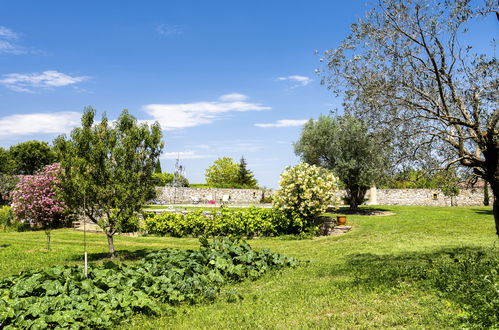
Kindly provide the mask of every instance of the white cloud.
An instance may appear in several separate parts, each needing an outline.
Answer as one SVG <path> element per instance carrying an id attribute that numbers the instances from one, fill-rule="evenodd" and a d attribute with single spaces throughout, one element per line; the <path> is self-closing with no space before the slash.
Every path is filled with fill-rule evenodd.
<path id="1" fill-rule="evenodd" d="M 162 154 L 160 158 L 163 159 L 178 159 L 176 158 L 183 159 L 196 159 L 209 158 L 213 156 L 209 155 L 198 154 L 194 151 L 183 151 L 181 152 L 167 152 Z"/>
<path id="2" fill-rule="evenodd" d="M 35 134 L 65 133 L 69 131 L 80 124 L 81 113 L 76 112 L 56 112 L 52 113 L 38 113 L 26 114 L 12 115 L 4 117 L 0 117 L 0 136 L 30 135 Z"/>
<path id="3" fill-rule="evenodd" d="M 264 128 L 279 127 L 295 127 L 304 125 L 308 120 L 299 120 L 281 119 L 283 120 L 279 120 L 275 123 L 269 123 L 261 124 L 263 123 L 255 124 L 255 126 Z"/>
<path id="4" fill-rule="evenodd" d="M 0 26 L 0 54 L 12 54 L 17 55 L 26 53 L 25 49 L 17 44 L 14 40 L 18 39 L 19 35 L 13 31 L 3 26 Z"/>
<path id="5" fill-rule="evenodd" d="M 0 36 L 1 38 L 10 39 L 16 39 L 20 36 L 18 34 L 11 30 L 3 26 L 0 26 Z"/>
<path id="6" fill-rule="evenodd" d="M 228 94 L 222 95 L 219 99 L 219 100 L 224 101 L 243 101 L 247 99 L 248 98 L 246 95 L 238 93 L 231 93 L 233 94 Z"/>
<path id="7" fill-rule="evenodd" d="M 161 35 L 166 36 L 175 35 L 179 35 L 183 34 L 183 29 L 178 26 L 162 25 L 157 25 L 156 27 L 156 31 Z"/>
<path id="8" fill-rule="evenodd" d="M 204 124 L 210 124 L 225 114 L 232 112 L 261 111 L 268 110 L 272 108 L 260 104 L 241 101 L 222 101 L 209 101 L 189 103 L 179 104 L 150 104 L 143 106 L 144 111 L 160 123 L 163 129 L 175 129 L 198 126 Z M 245 95 L 239 94 L 240 99 Z"/>
<path id="9" fill-rule="evenodd" d="M 298 84 L 293 85 L 291 88 L 296 88 L 301 86 L 305 86 L 309 84 L 313 80 L 310 78 L 305 76 L 295 75 L 289 75 L 291 76 L 283 77 L 278 77 L 277 80 L 280 81 L 290 81 Z"/>
<path id="10" fill-rule="evenodd" d="M 75 84 L 89 79 L 89 77 L 83 76 L 70 76 L 54 70 L 50 70 L 40 73 L 34 73 L 22 74 L 18 73 L 4 74 L 0 80 L 0 84 L 14 91 L 21 92 L 34 92 L 32 88 L 49 88 L 66 86 Z"/>

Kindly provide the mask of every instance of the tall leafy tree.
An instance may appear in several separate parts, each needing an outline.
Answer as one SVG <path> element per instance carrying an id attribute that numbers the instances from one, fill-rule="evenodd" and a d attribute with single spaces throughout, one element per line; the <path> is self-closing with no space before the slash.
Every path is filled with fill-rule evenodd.
<path id="1" fill-rule="evenodd" d="M 233 186 L 233 187 L 238 185 L 239 165 L 233 161 L 233 159 L 229 157 L 223 157 L 214 161 L 213 165 L 212 165 L 205 170 L 206 183 L 213 186 L 218 187 L 226 187 Z"/>
<path id="2" fill-rule="evenodd" d="M 351 32 L 337 48 L 326 51 L 323 61 L 327 65 L 323 75 L 324 83 L 336 93 L 344 93 L 346 106 L 353 112 L 374 124 L 391 130 L 401 150 L 407 150 L 400 156 L 407 156 L 406 160 L 422 162 L 433 159 L 442 169 L 458 164 L 471 170 L 490 184 L 494 195 L 493 208 L 497 235 L 499 231 L 499 63 L 495 55 L 493 42 L 490 49 L 473 47 L 474 38 L 465 37 L 466 32 L 475 25 L 477 18 L 484 17 L 494 20 L 499 11 L 499 7 L 496 0 L 474 1 L 464 0 L 446 1 L 424 0 L 380 0 L 370 12 L 351 27 Z M 496 36 L 491 28 L 490 40 Z M 477 53 L 474 49 L 481 49 L 482 53 Z"/>
<path id="3" fill-rule="evenodd" d="M 368 131 L 367 126 L 359 120 L 350 116 L 337 117 L 321 115 L 317 120 L 309 120 L 303 127 L 300 138 L 294 145 L 296 154 L 300 156 L 304 162 L 324 167 L 333 171 L 344 185 L 347 193 L 346 199 L 351 209 L 356 209 L 364 200 L 366 192 L 373 185 L 381 182 L 389 166 L 389 157 L 390 151 L 386 144 L 382 144 L 382 136 Z"/>
<path id="4" fill-rule="evenodd" d="M 161 129 L 158 123 L 154 123 L 150 127 L 146 124 L 140 124 L 125 109 L 114 123 L 110 123 L 104 114 L 100 122 L 94 122 L 95 110 L 91 108 L 86 108 L 82 117 L 82 127 L 73 130 L 69 139 L 64 136 L 57 137 L 54 144 L 61 160 L 62 174 L 62 184 L 65 203 L 73 209 L 81 212 L 102 228 L 107 237 L 110 255 L 115 256 L 113 235 L 130 221 L 140 209 L 143 204 L 154 192 L 154 184 L 152 175 L 163 146 Z"/>
<path id="5" fill-rule="evenodd" d="M 247 168 L 247 164 L 245 159 L 244 156 L 242 156 L 239 163 L 239 169 L 237 181 L 238 184 L 245 188 L 257 188 L 257 181 L 254 177 L 252 171 Z"/>
<path id="6" fill-rule="evenodd" d="M 54 163 L 56 159 L 54 152 L 47 142 L 33 140 L 20 143 L 9 148 L 9 153 L 12 163 L 12 170 L 14 174 L 28 175 L 32 175 L 43 168 L 46 165 Z"/>

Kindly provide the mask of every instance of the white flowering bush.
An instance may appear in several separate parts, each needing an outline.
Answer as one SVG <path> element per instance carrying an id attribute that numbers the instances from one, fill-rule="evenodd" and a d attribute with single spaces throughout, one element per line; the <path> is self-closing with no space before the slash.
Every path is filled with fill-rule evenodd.
<path id="1" fill-rule="evenodd" d="M 301 163 L 295 166 L 286 168 L 281 175 L 280 182 L 280 190 L 273 195 L 273 207 L 276 209 L 285 213 L 292 218 L 303 223 L 300 227 L 311 223 L 312 220 L 320 214 L 326 211 L 328 205 L 337 203 L 338 180 L 331 171 L 314 165 L 310 165 L 306 163 Z"/>

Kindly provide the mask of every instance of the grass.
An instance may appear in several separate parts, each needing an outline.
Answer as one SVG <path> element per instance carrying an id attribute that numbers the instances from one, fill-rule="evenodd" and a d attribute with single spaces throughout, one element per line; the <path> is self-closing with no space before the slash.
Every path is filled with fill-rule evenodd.
<path id="1" fill-rule="evenodd" d="M 215 303 L 194 306 L 186 305 L 178 306 L 176 315 L 157 317 L 137 316 L 123 324 L 122 328 L 348 328 L 444 328 L 459 327 L 463 310 L 451 296 L 443 294 L 410 274 L 415 268 L 424 273 L 428 270 L 428 261 L 438 260 L 449 254 L 465 250 L 497 255 L 497 245 L 491 208 L 483 207 L 427 207 L 391 206 L 381 208 L 396 213 L 390 216 L 362 216 L 348 215 L 348 224 L 353 226 L 352 231 L 346 235 L 308 240 L 284 240 L 277 238 L 254 239 L 248 242 L 255 248 L 268 248 L 274 251 L 298 258 L 304 262 L 297 268 L 270 273 L 256 281 L 241 283 L 226 289 L 235 289 L 244 296 L 244 300 L 230 304 L 222 298 Z M 45 232 L 0 233 L 0 276 L 7 276 L 28 268 L 38 268 L 58 264 L 76 264 L 82 261 L 83 233 L 65 229 L 52 231 L 52 252 L 36 251 L 45 248 Z M 198 248 L 198 239 L 187 238 L 181 239 L 162 237 L 116 237 L 115 245 L 123 262 L 130 262 L 153 250 L 169 247 L 182 248 Z M 87 234 L 89 257 L 92 262 L 101 262 L 106 259 L 107 243 L 104 235 Z"/>

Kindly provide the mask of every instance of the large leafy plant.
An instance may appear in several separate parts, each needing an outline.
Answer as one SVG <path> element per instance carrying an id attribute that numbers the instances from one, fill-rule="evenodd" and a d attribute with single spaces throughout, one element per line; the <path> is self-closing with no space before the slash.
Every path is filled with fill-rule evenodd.
<path id="1" fill-rule="evenodd" d="M 27 271 L 0 281 L 0 327 L 39 328 L 107 328 L 137 313 L 151 314 L 155 315 L 171 310 L 172 306 L 182 303 L 212 302 L 221 292 L 221 288 L 225 283 L 257 278 L 269 270 L 298 265 L 296 259 L 273 253 L 267 250 L 255 251 L 247 243 L 240 243 L 224 238 L 210 243 L 205 239 L 201 240 L 202 245 L 200 250 L 183 250 L 165 249 L 150 254 L 138 263 L 130 265 L 120 265 L 110 262 L 90 269 L 86 279 L 80 266 L 53 267 L 42 271 Z M 241 296 L 233 292 L 226 292 L 227 299 L 236 299 Z"/>

